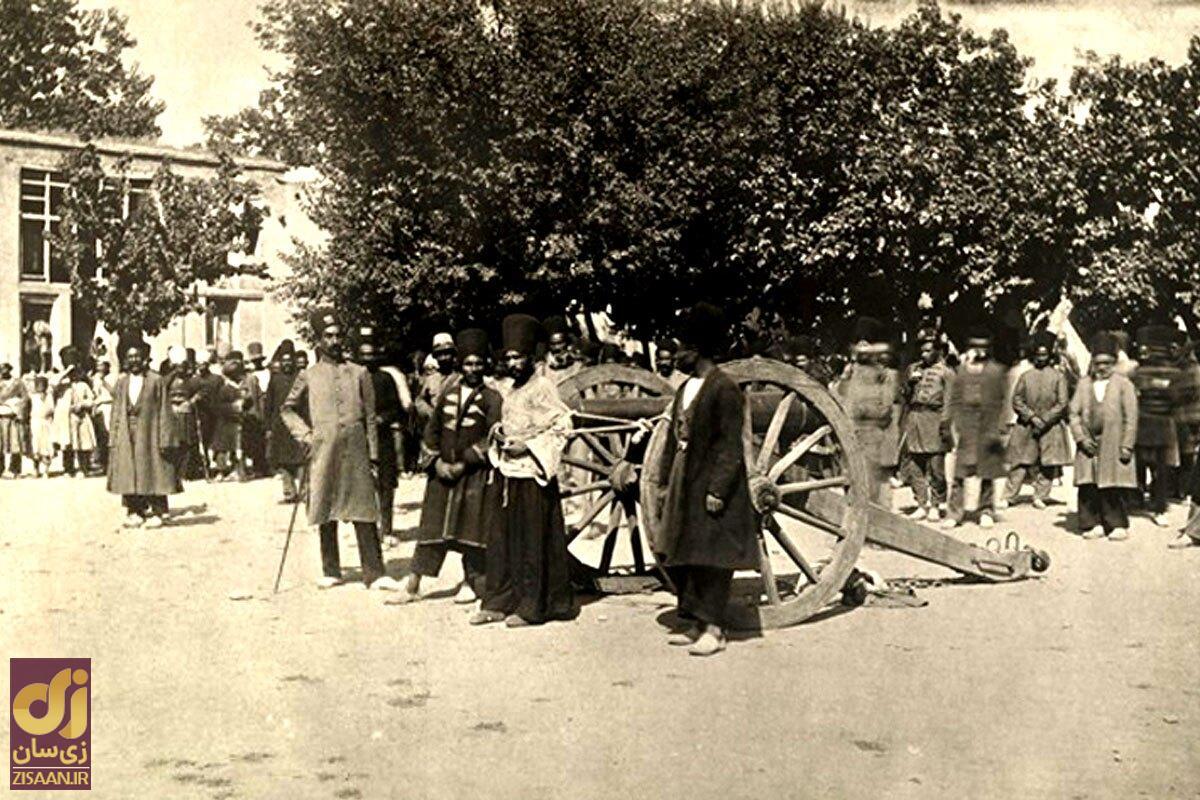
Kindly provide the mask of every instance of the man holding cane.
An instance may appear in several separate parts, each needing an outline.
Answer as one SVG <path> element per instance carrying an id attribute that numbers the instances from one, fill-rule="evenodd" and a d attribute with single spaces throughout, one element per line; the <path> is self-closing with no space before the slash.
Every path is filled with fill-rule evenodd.
<path id="1" fill-rule="evenodd" d="M 298 375 L 282 406 L 281 418 L 293 436 L 308 453 L 308 522 L 319 527 L 323 574 L 318 588 L 330 588 L 342 583 L 337 534 L 338 521 L 354 523 L 364 582 L 370 589 L 396 591 L 401 584 L 386 575 L 376 525 L 378 517 L 374 475 L 379 453 L 374 391 L 370 376 L 364 368 L 344 360 L 343 331 L 330 309 L 320 309 L 310 318 L 317 341 L 317 364 Z"/>

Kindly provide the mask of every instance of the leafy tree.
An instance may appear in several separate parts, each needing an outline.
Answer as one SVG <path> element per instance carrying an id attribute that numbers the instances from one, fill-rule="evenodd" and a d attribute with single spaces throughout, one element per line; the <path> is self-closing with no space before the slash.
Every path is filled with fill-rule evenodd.
<path id="1" fill-rule="evenodd" d="M 118 163 L 114 172 L 106 174 L 97 151 L 89 145 L 67 155 L 60 167 L 68 180 L 59 233 L 52 238 L 53 245 L 61 249 L 70 268 L 74 301 L 113 332 L 155 335 L 181 314 L 204 309 L 198 290 L 201 285 L 212 285 L 226 277 L 243 274 L 263 274 L 261 268 L 229 256 L 244 249 L 261 224 L 263 213 L 249 202 L 254 187 L 238 179 L 238 166 L 229 157 L 223 157 L 214 177 L 201 179 L 182 178 L 163 161 L 141 203 L 131 194 L 127 160 Z"/>
<path id="2" fill-rule="evenodd" d="M 111 136 L 156 138 L 161 132 L 155 120 L 165 107 L 149 94 L 154 79 L 125 64 L 126 52 L 137 43 L 127 31 L 125 18 L 113 10 L 82 10 L 76 0 L 0 0 L 0 54 L 0 127 L 69 131 L 88 138 Z"/>

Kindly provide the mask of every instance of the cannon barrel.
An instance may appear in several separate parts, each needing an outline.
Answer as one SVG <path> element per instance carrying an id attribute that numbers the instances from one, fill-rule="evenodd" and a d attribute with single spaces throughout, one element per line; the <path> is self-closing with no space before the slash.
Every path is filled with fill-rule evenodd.
<path id="1" fill-rule="evenodd" d="M 666 412 L 674 398 L 669 396 L 655 397 L 585 398 L 580 401 L 577 410 L 601 418 L 613 418 L 633 421 L 652 418 Z M 780 390 L 755 390 L 747 393 L 751 413 L 752 431 L 760 434 L 766 431 L 774 414 L 784 395 Z M 821 424 L 819 415 L 800 397 L 797 402 L 793 402 L 783 428 L 784 439 L 791 439 L 814 430 Z M 585 416 L 576 420 L 577 427 L 594 427 L 608 424 L 601 419 L 590 419 Z"/>

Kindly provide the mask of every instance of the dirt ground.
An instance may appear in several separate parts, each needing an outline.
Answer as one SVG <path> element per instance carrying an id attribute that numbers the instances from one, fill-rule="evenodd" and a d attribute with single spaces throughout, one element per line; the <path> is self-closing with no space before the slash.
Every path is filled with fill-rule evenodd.
<path id="1" fill-rule="evenodd" d="M 89 656 L 93 664 L 93 798 L 581 798 L 837 797 L 1060 798 L 1200 797 L 1200 550 L 1167 551 L 1172 534 L 1139 517 L 1127 542 L 1084 542 L 1068 532 L 1070 488 L 1055 490 L 1061 503 L 1042 513 L 1023 505 L 1009 511 L 1001 527 L 1050 552 L 1054 563 L 1045 577 L 1007 585 L 953 584 L 919 590 L 929 606 L 917 609 L 860 608 L 787 630 L 732 642 L 727 652 L 707 661 L 668 646 L 659 619 L 672 605 L 667 593 L 612 596 L 585 605 L 577 621 L 524 630 L 467 626 L 469 610 L 444 598 L 457 581 L 456 562 L 419 605 L 391 608 L 357 584 L 319 593 L 317 537 L 299 525 L 279 595 L 270 594 L 291 508 L 279 504 L 276 483 L 190 485 L 176 505 L 208 504 L 206 512 L 160 531 L 119 532 L 120 509 L 99 480 L 0 481 L 0 646 L 10 657 Z M 949 577 L 939 568 L 878 550 L 864 550 L 862 563 L 888 577 Z M 422 484 L 408 480 L 399 491 L 400 529 L 415 526 Z M 403 575 L 412 544 L 387 552 L 391 573 Z M 351 532 L 342 532 L 343 566 L 358 564 Z M 982 544 L 986 533 L 968 525 L 958 535 Z"/>

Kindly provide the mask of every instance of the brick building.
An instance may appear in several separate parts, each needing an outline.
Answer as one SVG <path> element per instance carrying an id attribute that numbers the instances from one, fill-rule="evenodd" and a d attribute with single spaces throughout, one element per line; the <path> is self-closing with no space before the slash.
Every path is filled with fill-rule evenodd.
<path id="1" fill-rule="evenodd" d="M 106 340 L 110 355 L 115 353 L 116 337 L 87 317 L 72 299 L 69 273 L 46 235 L 58 224 L 65 182 L 56 169 L 65 154 L 82 143 L 69 135 L 0 130 L 0 357 L 20 368 L 36 348 L 33 326 L 38 320 L 49 324 L 53 353 L 70 342 L 85 349 L 98 336 Z M 262 341 L 268 352 L 283 337 L 295 337 L 288 308 L 272 296 L 272 288 L 289 275 L 283 256 L 292 250 L 294 240 L 316 242 L 322 235 L 303 212 L 300 202 L 305 180 L 279 163 L 258 159 L 243 159 L 241 176 L 258 187 L 259 194 L 253 201 L 268 211 L 250 257 L 268 269 L 268 279 L 240 276 L 199 290 L 205 301 L 205 313 L 184 315 L 151 341 L 155 360 L 164 356 L 166 348 L 174 343 L 199 349 L 224 341 L 241 350 L 251 341 Z M 183 177 L 201 177 L 212 173 L 218 162 L 211 153 L 138 143 L 104 141 L 93 143 L 107 164 L 127 156 L 132 162 L 129 173 L 133 178 L 129 202 L 135 203 L 164 159 L 169 159 L 172 170 Z"/>

